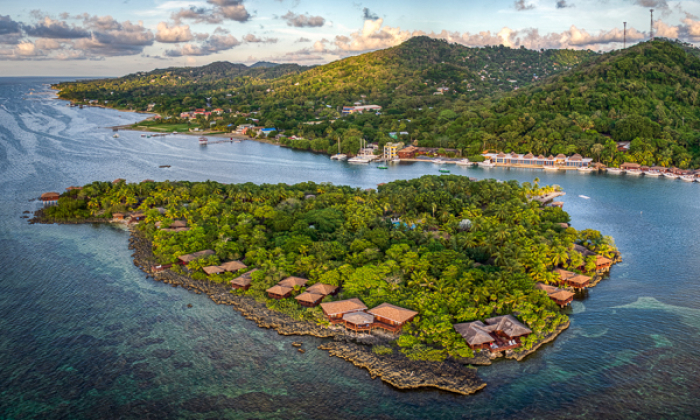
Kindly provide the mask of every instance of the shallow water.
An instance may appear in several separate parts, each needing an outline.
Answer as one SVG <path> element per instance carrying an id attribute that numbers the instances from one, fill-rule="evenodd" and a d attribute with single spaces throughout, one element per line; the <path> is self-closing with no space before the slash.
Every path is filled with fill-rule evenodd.
<path id="1" fill-rule="evenodd" d="M 331 162 L 328 157 L 248 141 L 199 147 L 196 138 L 184 135 L 145 139 L 139 133 L 122 131 L 118 140 L 105 127 L 139 121 L 140 115 L 93 108 L 70 108 L 40 92 L 51 79 L 0 79 L 0 251 L 0 419 L 184 418 L 349 419 L 557 418 L 697 418 L 700 413 L 700 359 L 695 348 L 699 341 L 700 309 L 697 281 L 700 271 L 698 214 L 700 185 L 667 180 L 575 173 L 555 173 L 521 169 L 488 169 L 450 167 L 452 173 L 476 177 L 560 184 L 568 194 L 562 199 L 575 227 L 597 229 L 615 238 L 625 261 L 613 268 L 611 276 L 573 303 L 570 329 L 524 362 L 502 361 L 478 370 L 489 385 L 476 395 L 464 397 L 436 391 L 398 391 L 341 360 L 316 349 L 319 339 L 284 337 L 255 326 L 228 307 L 214 305 L 208 298 L 150 280 L 132 264 L 126 231 L 106 226 L 27 225 L 21 214 L 40 205 L 32 199 L 43 193 L 98 180 L 214 180 L 222 182 L 293 183 L 311 180 L 371 188 L 382 182 L 439 173 L 436 164 L 402 163 L 380 171 L 373 166 Z M 307 353 L 299 354 L 290 344 L 302 340 Z"/>

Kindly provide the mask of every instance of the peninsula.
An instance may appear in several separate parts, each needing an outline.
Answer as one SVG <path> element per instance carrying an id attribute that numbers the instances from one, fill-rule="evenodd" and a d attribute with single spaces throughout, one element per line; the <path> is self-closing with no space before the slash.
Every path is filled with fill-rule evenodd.
<path id="1" fill-rule="evenodd" d="M 595 285 L 620 258 L 612 239 L 592 230 L 577 230 L 569 226 L 569 216 L 560 208 L 547 203 L 562 193 L 555 188 L 513 181 L 473 181 L 461 176 L 442 175 L 388 183 L 368 190 L 322 183 L 264 185 L 177 181 L 129 183 L 122 179 L 67 188 L 65 192 L 42 194 L 45 207 L 37 212 L 31 223 L 124 223 L 131 228 L 135 263 L 156 280 L 208 294 L 217 304 L 229 304 L 262 327 L 273 328 L 281 334 L 334 338 L 321 347 L 401 389 L 432 387 L 463 394 L 473 393 L 486 385 L 467 364 L 489 364 L 498 356 L 521 360 L 564 330 L 570 323 L 563 310 L 574 298 L 576 292 Z"/>

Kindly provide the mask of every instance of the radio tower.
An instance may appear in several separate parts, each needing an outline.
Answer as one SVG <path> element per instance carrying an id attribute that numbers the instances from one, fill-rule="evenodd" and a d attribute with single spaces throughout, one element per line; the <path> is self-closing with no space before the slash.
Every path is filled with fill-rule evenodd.
<path id="1" fill-rule="evenodd" d="M 627 22 L 623 22 L 624 27 L 623 32 L 623 49 L 626 49 L 626 26 Z"/>
<path id="2" fill-rule="evenodd" d="M 651 16 L 650 33 L 650 40 L 652 41 L 654 40 L 653 23 L 654 22 L 653 17 L 653 9 L 650 9 Z"/>

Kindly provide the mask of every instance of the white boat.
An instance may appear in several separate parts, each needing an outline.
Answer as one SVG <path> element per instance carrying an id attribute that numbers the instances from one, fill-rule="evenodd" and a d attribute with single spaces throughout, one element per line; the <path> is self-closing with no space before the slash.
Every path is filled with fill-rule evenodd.
<path id="1" fill-rule="evenodd" d="M 607 168 L 607 172 L 611 174 L 617 175 L 624 174 L 625 172 L 625 170 L 618 168 Z"/>
<path id="2" fill-rule="evenodd" d="M 644 176 L 654 177 L 658 177 L 662 175 L 662 173 L 658 171 L 648 171 L 644 173 L 646 175 Z"/>
<path id="3" fill-rule="evenodd" d="M 116 139 L 120 137 L 118 134 L 114 134 L 112 137 Z"/>
<path id="4" fill-rule="evenodd" d="M 392 159 L 391 162 L 394 163 L 399 163 L 401 161 L 400 158 L 397 157 L 397 158 Z"/>
<path id="5" fill-rule="evenodd" d="M 432 161 L 435 164 L 442 164 L 445 162 L 441 159 L 439 158 Z"/>
<path id="6" fill-rule="evenodd" d="M 579 167 L 577 170 L 582 173 L 590 173 L 594 171 L 594 169 L 589 167 Z"/>
<path id="7" fill-rule="evenodd" d="M 689 182 L 695 182 L 695 177 L 692 175 L 684 175 L 680 176 L 680 178 L 682 181 Z"/>
<path id="8" fill-rule="evenodd" d="M 476 163 L 478 164 L 476 165 L 483 168 L 491 168 L 496 166 L 496 164 L 489 160 L 485 160 L 485 161 Z"/>
<path id="9" fill-rule="evenodd" d="M 546 170 L 558 170 L 561 169 L 557 166 L 544 166 L 543 169 Z"/>
<path id="10" fill-rule="evenodd" d="M 345 154 L 335 154 L 330 157 L 331 160 L 337 160 L 341 161 L 343 160 L 347 160 L 347 155 Z"/>
<path id="11" fill-rule="evenodd" d="M 664 177 L 671 179 L 678 179 L 679 177 L 678 175 L 671 173 L 663 173 Z"/>
<path id="12" fill-rule="evenodd" d="M 590 197 L 583 195 L 579 195 L 580 198 L 586 199 L 590 199 Z"/>
<path id="13" fill-rule="evenodd" d="M 473 165 L 473 162 L 469 161 L 469 159 L 462 159 L 458 161 L 457 160 L 456 165 L 463 166 L 469 166 Z"/>
<path id="14" fill-rule="evenodd" d="M 628 169 L 627 171 L 626 169 L 626 174 L 631 175 L 638 176 L 643 175 L 643 172 L 639 169 Z"/>
<path id="15" fill-rule="evenodd" d="M 205 137 L 199 137 L 199 139 L 198 140 L 200 145 L 206 145 L 208 143 L 208 139 Z"/>
<path id="16" fill-rule="evenodd" d="M 349 162 L 347 163 L 369 163 L 370 161 L 371 160 L 358 156 L 346 160 Z"/>

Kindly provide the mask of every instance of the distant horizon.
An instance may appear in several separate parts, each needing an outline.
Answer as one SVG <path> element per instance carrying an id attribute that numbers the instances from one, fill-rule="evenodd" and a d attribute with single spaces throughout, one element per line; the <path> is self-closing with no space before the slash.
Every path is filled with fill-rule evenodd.
<path id="1" fill-rule="evenodd" d="M 136 4 L 98 0 L 70 0 L 58 3 L 46 0 L 33 0 L 30 8 L 17 3 L 5 4 L 0 19 L 0 73 L 12 76 L 77 74 L 81 77 L 115 77 L 149 69 L 173 67 L 197 67 L 216 61 L 250 64 L 261 61 L 307 65 L 321 65 L 351 56 L 395 46 L 415 36 L 424 35 L 471 47 L 503 45 L 515 48 L 522 46 L 529 49 L 587 49 L 605 51 L 622 48 L 625 37 L 623 22 L 627 22 L 626 39 L 628 46 L 650 39 L 652 22 L 649 10 L 654 9 L 653 31 L 655 35 L 700 45 L 700 2 L 681 0 L 500 0 L 489 2 L 448 0 L 429 7 L 417 0 L 329 4 L 316 0 L 143 0 Z"/>

